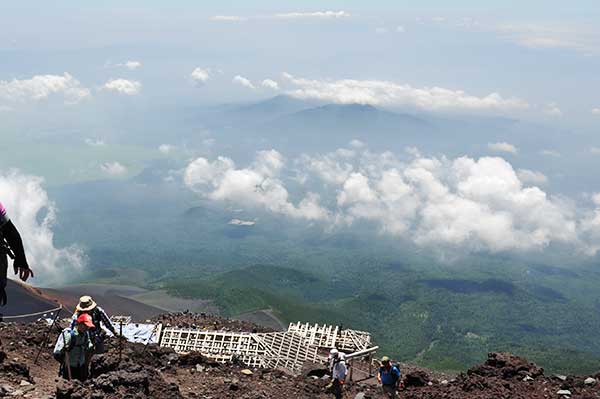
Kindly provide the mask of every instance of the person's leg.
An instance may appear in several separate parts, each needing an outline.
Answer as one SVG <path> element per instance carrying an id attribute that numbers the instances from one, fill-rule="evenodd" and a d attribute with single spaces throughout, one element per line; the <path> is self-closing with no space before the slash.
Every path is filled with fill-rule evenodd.
<path id="1" fill-rule="evenodd" d="M 333 384 L 334 394 L 336 399 L 342 399 L 342 385 L 339 380 L 334 380 Z"/>
<path id="2" fill-rule="evenodd" d="M 395 386 L 383 385 L 382 388 L 384 393 L 388 398 L 392 398 L 392 399 L 396 398 L 396 391 Z"/>
<path id="3" fill-rule="evenodd" d="M 81 381 L 85 381 L 87 377 L 86 375 L 85 366 L 81 366 L 75 367 L 71 367 L 71 370 L 72 378 Z"/>
<path id="4" fill-rule="evenodd" d="M 5 289 L 7 284 L 7 273 L 8 263 L 7 256 L 2 250 L 0 253 L 0 305 L 6 304 L 7 298 Z M 0 239 L 2 239 L 2 236 L 0 236 Z"/>
<path id="5" fill-rule="evenodd" d="M 105 350 L 104 341 L 102 337 L 96 337 L 96 340 L 94 354 L 101 354 L 105 353 Z"/>

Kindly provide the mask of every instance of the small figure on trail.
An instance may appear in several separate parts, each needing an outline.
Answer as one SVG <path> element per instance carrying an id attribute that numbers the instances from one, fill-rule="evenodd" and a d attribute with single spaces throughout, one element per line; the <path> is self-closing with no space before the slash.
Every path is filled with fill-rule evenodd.
<path id="1" fill-rule="evenodd" d="M 83 314 L 77 318 L 75 327 L 69 327 L 63 330 L 59 336 L 55 345 L 53 353 L 55 359 L 61 363 L 59 371 L 59 375 L 65 379 L 76 379 L 82 381 L 86 381 L 88 374 L 88 363 L 89 353 L 94 349 L 89 335 L 88 330 L 95 327 L 89 314 Z"/>
<path id="2" fill-rule="evenodd" d="M 343 394 L 343 387 L 347 373 L 347 369 L 345 361 L 345 355 L 334 348 L 330 352 L 330 365 L 332 376 L 332 388 L 336 399 L 341 399 Z"/>
<path id="3" fill-rule="evenodd" d="M 105 311 L 95 303 L 91 296 L 82 296 L 79 301 L 72 318 L 72 326 L 74 326 L 79 317 L 83 314 L 88 314 L 91 318 L 93 325 L 89 332 L 90 337 L 94 346 L 94 350 L 93 353 L 100 354 L 105 352 L 104 343 L 106 335 L 102 328 L 102 324 L 107 329 L 115 336 L 117 336 L 116 331 Z"/>
<path id="4" fill-rule="evenodd" d="M 8 265 L 7 254 L 13 261 L 14 274 L 18 274 L 22 281 L 26 281 L 30 277 L 34 277 L 33 271 L 29 267 L 26 257 L 21 237 L 17 229 L 10 219 L 4 206 L 0 202 L 0 306 L 6 305 L 7 301 L 7 297 L 5 289 L 7 284 L 7 273 Z"/>
<path id="5" fill-rule="evenodd" d="M 401 374 L 399 367 L 391 364 L 389 357 L 383 356 L 381 360 L 381 366 L 378 373 L 377 378 L 378 381 L 382 386 L 383 393 L 389 398 L 397 398 L 397 390 L 399 389 L 401 380 L 400 378 Z"/>

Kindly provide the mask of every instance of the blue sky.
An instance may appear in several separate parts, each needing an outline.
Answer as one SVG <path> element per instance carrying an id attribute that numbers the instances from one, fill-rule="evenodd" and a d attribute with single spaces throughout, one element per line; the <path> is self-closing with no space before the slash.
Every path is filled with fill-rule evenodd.
<path id="1" fill-rule="evenodd" d="M 247 86 L 232 84 L 232 79 L 239 75 L 255 83 L 266 79 L 279 80 L 284 71 L 300 78 L 334 81 L 344 79 L 388 81 L 417 88 L 439 87 L 483 97 L 496 92 L 504 98 L 518 98 L 531 105 L 525 110 L 510 110 L 508 114 L 584 129 L 595 129 L 600 117 L 591 111 L 599 107 L 600 30 L 594 23 L 600 15 L 600 7 L 593 1 L 560 2 L 556 1 L 419 1 L 304 1 L 300 2 L 264 1 L 127 1 L 108 1 L 85 7 L 74 1 L 58 1 L 49 6 L 39 2 L 24 1 L 5 5 L 0 18 L 0 80 L 25 79 L 39 75 L 68 73 L 92 91 L 110 79 L 138 80 L 144 87 L 145 101 L 165 101 L 168 96 L 186 103 L 246 101 L 276 94 L 265 90 L 249 90 Z M 211 77 L 200 90 L 187 79 L 195 68 L 211 70 Z M 132 70 L 116 67 L 129 61 L 140 62 L 143 67 Z M 344 13 L 339 17 L 318 16 L 318 13 Z"/>

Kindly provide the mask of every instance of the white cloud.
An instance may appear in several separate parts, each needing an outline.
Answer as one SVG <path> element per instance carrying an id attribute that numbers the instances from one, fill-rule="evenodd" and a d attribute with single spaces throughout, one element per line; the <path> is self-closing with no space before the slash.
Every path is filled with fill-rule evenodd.
<path id="1" fill-rule="evenodd" d="M 134 70 L 141 68 L 143 65 L 141 61 L 131 60 L 129 60 L 123 63 L 112 64 L 109 62 L 105 65 L 108 67 L 112 66 L 117 67 L 123 67 L 133 71 Z"/>
<path id="2" fill-rule="evenodd" d="M 232 15 L 218 15 L 210 17 L 211 20 L 215 21 L 236 22 L 242 22 L 248 20 L 248 19 L 249 18 L 240 16 Z"/>
<path id="3" fill-rule="evenodd" d="M 596 115 L 600 115 L 600 107 L 596 108 L 593 108 L 591 112 L 592 112 L 592 114 Z"/>
<path id="4" fill-rule="evenodd" d="M 307 19 L 311 18 L 324 19 L 333 19 L 346 18 L 351 16 L 351 14 L 345 11 L 331 11 L 327 11 L 307 12 L 295 12 L 276 14 L 274 16 L 275 18 L 292 19 Z"/>
<path id="5" fill-rule="evenodd" d="M 243 86 L 254 90 L 256 87 L 250 80 L 242 76 L 238 75 L 237 75 L 232 79 L 233 83 L 239 84 Z"/>
<path id="6" fill-rule="evenodd" d="M 589 29 L 582 26 L 573 27 L 565 26 L 533 25 L 513 25 L 515 24 L 496 27 L 497 32 L 502 36 L 515 43 L 522 46 L 535 49 L 569 49 L 577 51 L 587 55 L 597 53 L 600 48 L 600 36 L 595 29 Z"/>
<path id="7" fill-rule="evenodd" d="M 583 239 L 587 245 L 585 251 L 588 255 L 595 256 L 600 250 L 600 193 L 595 193 L 591 198 L 594 205 L 595 209 L 589 212 L 580 224 L 580 228 Z"/>
<path id="8" fill-rule="evenodd" d="M 536 185 L 543 185 L 548 183 L 548 178 L 543 173 L 536 171 L 525 169 L 520 169 L 516 172 L 519 178 L 523 183 L 530 183 Z"/>
<path id="9" fill-rule="evenodd" d="M 127 172 L 127 168 L 123 165 L 120 163 L 116 161 L 112 162 L 107 162 L 100 165 L 101 170 L 106 173 L 112 176 L 118 176 L 123 175 Z"/>
<path id="10" fill-rule="evenodd" d="M 0 105 L 0 112 L 9 112 L 15 110 L 12 107 L 4 105 Z"/>
<path id="11" fill-rule="evenodd" d="M 210 78 L 210 69 L 197 67 L 192 72 L 190 76 L 192 80 L 199 84 L 203 84 L 207 82 Z"/>
<path id="12" fill-rule="evenodd" d="M 158 149 L 159 149 L 160 152 L 164 154 L 168 154 L 175 150 L 177 148 L 173 145 L 167 144 L 161 144 Z"/>
<path id="13" fill-rule="evenodd" d="M 9 172 L 0 172 L 0 192 L 2 196 L 1 201 L 6 207 L 10 217 L 19 230 L 22 237 L 30 267 L 34 270 L 35 277 L 30 283 L 49 285 L 60 283 L 66 281 L 68 277 L 73 277 L 73 273 L 80 271 L 85 263 L 85 256 L 81 249 L 75 246 L 63 248 L 57 248 L 53 241 L 54 237 L 53 226 L 56 220 L 56 208 L 42 187 L 43 181 L 40 177 L 23 174 L 18 171 L 14 170 Z"/>
<path id="14" fill-rule="evenodd" d="M 383 27 L 379 27 L 375 29 L 375 33 L 380 34 L 384 34 L 388 32 L 387 28 Z"/>
<path id="15" fill-rule="evenodd" d="M 405 33 L 406 31 L 406 30 L 403 26 L 399 25 L 396 28 L 396 32 L 399 33 Z"/>
<path id="16" fill-rule="evenodd" d="M 45 100 L 54 95 L 61 95 L 66 104 L 75 104 L 86 98 L 91 96 L 90 90 L 82 86 L 80 82 L 68 73 L 61 75 L 36 75 L 29 79 L 6 81 L 0 80 L 0 100 L 17 103 L 29 101 L 38 101 Z"/>
<path id="17" fill-rule="evenodd" d="M 135 61 L 132 60 L 125 62 L 123 66 L 130 70 L 134 70 L 138 69 L 142 67 L 142 63 L 139 61 Z"/>
<path id="18" fill-rule="evenodd" d="M 327 199 L 324 203 L 314 192 L 308 192 L 297 202 L 291 201 L 285 181 L 299 180 L 286 174 L 287 162 L 275 150 L 259 152 L 254 162 L 248 167 L 238 168 L 230 158 L 220 157 L 213 161 L 201 157 L 188 164 L 184 174 L 185 185 L 208 199 L 225 202 L 230 206 L 257 207 L 270 212 L 298 219 L 323 222 L 324 228 L 334 228 L 365 221 L 375 224 L 384 233 L 412 240 L 418 245 L 439 250 L 484 251 L 541 250 L 554 243 L 568 244 L 578 252 L 583 251 L 591 255 L 600 249 L 600 193 L 594 196 L 594 210 L 575 209 L 570 202 L 550 195 L 532 184 L 544 184 L 548 179 L 539 172 L 524 169 L 516 170 L 504 159 L 496 157 L 468 158 L 429 158 L 415 152 L 409 161 L 402 161 L 390 153 L 372 153 L 365 147 L 348 147 L 326 154 L 310 156 L 306 154 L 293 162 L 295 172 L 303 174 L 304 187 L 312 187 L 319 182 L 325 183 L 321 196 Z"/>
<path id="19" fill-rule="evenodd" d="M 509 143 L 503 142 L 499 142 L 495 143 L 488 143 L 488 148 L 493 151 L 498 152 L 503 152 L 513 154 L 517 154 L 518 150 L 515 146 Z"/>
<path id="20" fill-rule="evenodd" d="M 562 116 L 563 114 L 561 110 L 556 103 L 548 103 L 544 109 L 544 113 L 551 116 Z"/>
<path id="21" fill-rule="evenodd" d="M 411 106 L 431 110 L 448 109 L 465 110 L 496 110 L 523 109 L 528 107 L 527 103 L 517 98 L 504 98 L 497 93 L 492 93 L 483 97 L 470 95 L 461 90 L 454 90 L 436 87 L 415 88 L 406 84 L 399 84 L 391 81 L 346 79 L 333 81 L 325 80 L 313 80 L 295 77 L 285 72 L 284 77 L 289 84 L 296 87 L 286 93 L 291 96 L 304 99 L 315 99 L 345 104 L 357 103 L 362 104 L 400 106 Z"/>
<path id="22" fill-rule="evenodd" d="M 316 194 L 309 192 L 295 206 L 290 200 L 285 184 L 285 161 L 277 151 L 265 151 L 258 153 L 255 162 L 247 168 L 237 168 L 231 159 L 221 157 L 213 162 L 200 158 L 189 164 L 184 175 L 186 185 L 207 198 L 239 205 L 260 207 L 268 211 L 295 218 L 326 222 L 328 226 L 350 225 L 357 221 L 364 220 L 378 224 L 383 232 L 411 239 L 419 245 L 442 249 L 505 251 L 512 250 L 540 250 L 553 243 L 566 243 L 591 255 L 600 249 L 600 194 L 593 196 L 597 209 L 586 213 L 584 218 L 577 220 L 575 211 L 567 202 L 552 197 L 537 187 L 526 187 L 526 183 L 542 184 L 547 180 L 543 174 L 528 170 L 514 170 L 510 164 L 501 158 L 485 157 L 478 159 L 463 157 L 452 160 L 445 158 L 427 158 L 414 151 L 412 161 L 402 162 L 390 153 L 373 154 L 363 146 L 338 149 L 331 153 L 314 156 L 304 155 L 294 163 L 308 179 L 327 182 L 325 196 L 333 195 L 335 206 L 326 209 Z"/>
<path id="23" fill-rule="evenodd" d="M 561 153 L 555 150 L 549 149 L 544 149 L 540 151 L 540 154 L 547 156 L 556 157 L 561 157 Z"/>
<path id="24" fill-rule="evenodd" d="M 275 81 L 270 79 L 266 79 L 261 82 L 262 86 L 273 90 L 279 90 L 279 84 Z"/>
<path id="25" fill-rule="evenodd" d="M 95 147 L 99 147 L 104 146 L 106 145 L 104 141 L 105 140 L 99 139 L 87 138 L 86 137 L 85 142 L 88 146 Z"/>
<path id="26" fill-rule="evenodd" d="M 218 201 L 228 201 L 248 207 L 258 207 L 274 213 L 281 214 L 294 218 L 309 220 L 322 220 L 328 218 L 327 211 L 319 205 L 319 197 L 315 194 L 310 192 L 296 205 L 291 202 L 288 192 L 280 178 L 281 171 L 284 165 L 283 157 L 275 150 L 258 152 L 253 164 L 245 168 L 237 168 L 231 159 L 223 157 L 211 162 L 205 158 L 199 158 L 190 163 L 184 171 L 184 182 L 192 190 L 210 199 Z"/>
<path id="27" fill-rule="evenodd" d="M 591 147 L 590 149 L 590 153 L 594 155 L 600 155 L 600 147 Z"/>
<path id="28" fill-rule="evenodd" d="M 111 79 L 106 82 L 102 88 L 108 91 L 113 91 L 118 93 L 127 95 L 131 96 L 139 94 L 142 88 L 141 82 L 124 79 Z"/>
<path id="29" fill-rule="evenodd" d="M 239 219 L 233 218 L 235 219 L 231 219 L 228 223 L 229 225 L 246 226 L 252 226 L 256 224 L 256 221 L 247 221 Z"/>

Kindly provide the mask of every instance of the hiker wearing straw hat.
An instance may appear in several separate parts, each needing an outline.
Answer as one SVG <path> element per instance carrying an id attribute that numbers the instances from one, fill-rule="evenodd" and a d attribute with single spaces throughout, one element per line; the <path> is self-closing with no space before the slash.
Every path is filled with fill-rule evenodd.
<path id="1" fill-rule="evenodd" d="M 94 354 L 100 354 L 105 352 L 104 345 L 105 334 L 102 328 L 103 327 L 110 331 L 115 336 L 117 336 L 116 331 L 105 311 L 95 303 L 91 296 L 82 296 L 79 301 L 72 319 L 72 326 L 74 326 L 78 317 L 83 314 L 89 314 L 91 317 L 95 328 L 90 329 L 90 336 L 94 345 Z"/>

